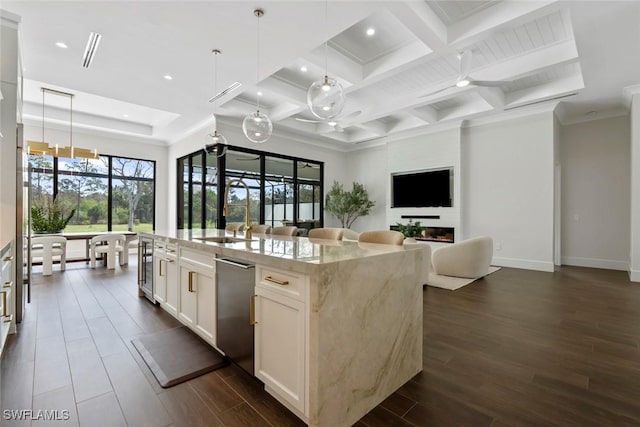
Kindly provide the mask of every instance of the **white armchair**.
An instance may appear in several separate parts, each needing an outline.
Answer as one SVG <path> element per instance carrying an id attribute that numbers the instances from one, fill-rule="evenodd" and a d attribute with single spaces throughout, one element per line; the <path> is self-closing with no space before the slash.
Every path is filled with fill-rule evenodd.
<path id="1" fill-rule="evenodd" d="M 59 236 L 35 236 L 31 238 L 31 258 L 42 258 L 43 274 L 45 276 L 52 275 L 53 256 L 60 257 L 60 267 L 61 271 L 65 271 L 66 265 L 66 238 Z"/>
<path id="2" fill-rule="evenodd" d="M 109 234 L 107 235 L 100 235 L 93 237 L 90 241 L 90 267 L 95 269 L 96 257 L 99 254 L 106 254 L 107 258 L 107 269 L 115 269 L 115 261 L 116 253 L 118 253 L 119 261 L 120 265 L 125 264 L 125 260 L 124 249 L 126 245 L 125 242 L 125 236 L 118 234 Z"/>
<path id="3" fill-rule="evenodd" d="M 432 265 L 436 274 L 441 275 L 476 279 L 485 276 L 488 272 L 489 267 L 493 256 L 493 241 L 491 237 L 484 236 L 470 239 L 433 250 L 432 257 Z"/>

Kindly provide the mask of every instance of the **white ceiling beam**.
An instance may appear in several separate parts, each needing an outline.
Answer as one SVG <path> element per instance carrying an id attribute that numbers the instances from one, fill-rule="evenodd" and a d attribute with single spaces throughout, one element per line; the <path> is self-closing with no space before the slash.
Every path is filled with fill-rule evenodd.
<path id="1" fill-rule="evenodd" d="M 426 105 L 415 109 L 411 109 L 407 110 L 407 113 L 419 119 L 428 124 L 435 124 L 438 120 L 438 113 L 432 106 Z"/>
<path id="2" fill-rule="evenodd" d="M 290 102 L 300 106 L 306 105 L 306 91 L 293 84 L 275 77 L 271 76 L 260 82 L 260 87 L 265 91 L 273 92 L 274 93 Z"/>
<path id="3" fill-rule="evenodd" d="M 439 112 L 439 121 L 445 121 L 449 120 L 462 118 L 473 115 L 482 113 L 487 111 L 492 110 L 492 107 L 482 99 L 476 99 L 470 102 L 466 102 L 458 106 L 449 109 L 443 110 Z"/>
<path id="4" fill-rule="evenodd" d="M 471 73 L 472 79 L 479 80 L 504 80 L 509 81 L 524 77 L 538 72 L 549 67 L 567 64 L 578 60 L 578 54 L 575 42 L 572 40 L 568 40 L 543 49 L 532 51 L 526 54 L 517 56 L 507 61 L 503 61 L 495 64 L 475 71 Z"/>
<path id="5" fill-rule="evenodd" d="M 378 121 L 371 121 L 369 122 L 363 123 L 357 126 L 363 129 L 365 129 L 379 136 L 386 135 L 389 131 L 388 127 L 385 123 Z"/>
<path id="6" fill-rule="evenodd" d="M 426 2 L 393 2 L 388 8 L 413 34 L 433 51 L 441 49 L 445 47 L 447 43 L 447 27 L 432 9 L 428 6 Z"/>
<path id="7" fill-rule="evenodd" d="M 279 104 L 270 111 L 270 115 L 269 117 L 273 123 L 283 120 L 288 117 L 290 117 L 301 112 L 305 107 L 289 103 L 284 102 Z"/>
<path id="8" fill-rule="evenodd" d="M 329 45 L 327 51 L 327 65 L 329 76 L 338 80 L 346 88 L 363 80 L 363 66 L 353 59 L 345 55 Z M 303 60 L 310 62 L 323 71 L 325 70 L 325 51 L 324 45 L 303 56 Z"/>
<path id="9" fill-rule="evenodd" d="M 450 45 L 467 45 L 485 37 L 489 33 L 493 33 L 505 27 L 513 27 L 528 22 L 557 10 L 561 7 L 558 0 L 540 0 L 536 1 L 503 1 L 472 15 L 453 24 L 448 29 L 448 33 L 447 40 Z"/>
<path id="10" fill-rule="evenodd" d="M 432 52 L 426 45 L 419 41 L 414 41 L 414 42 L 395 50 L 364 65 L 363 72 L 365 79 L 394 70 L 397 74 L 399 66 L 411 63 L 417 59 L 423 58 Z"/>
<path id="11" fill-rule="evenodd" d="M 501 109 L 504 105 L 504 92 L 500 88 L 494 87 L 478 87 L 477 92 L 485 101 L 495 109 Z"/>
<path id="12" fill-rule="evenodd" d="M 561 96 L 580 91 L 584 88 L 584 83 L 581 73 L 576 73 L 548 83 L 529 88 L 505 94 L 505 109 L 511 108 L 529 103 Z"/>

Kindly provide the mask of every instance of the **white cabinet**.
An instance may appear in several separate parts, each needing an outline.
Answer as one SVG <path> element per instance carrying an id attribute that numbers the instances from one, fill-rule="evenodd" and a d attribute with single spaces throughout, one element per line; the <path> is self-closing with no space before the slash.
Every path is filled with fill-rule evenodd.
<path id="1" fill-rule="evenodd" d="M 265 267 L 257 267 L 257 275 L 255 313 L 255 375 L 264 382 L 267 390 L 292 409 L 296 409 L 302 414 L 307 415 L 307 372 L 308 332 L 307 297 L 308 281 L 306 277 Z"/>
<path id="2" fill-rule="evenodd" d="M 154 249 L 153 257 L 154 279 L 154 299 L 167 311 L 177 317 L 178 311 L 178 281 L 176 255 L 175 245 L 160 243 L 156 243 Z"/>
<path id="3" fill-rule="evenodd" d="M 13 287 L 13 267 L 12 244 L 8 243 L 0 252 L 1 273 L 0 292 L 0 353 L 2 352 L 10 329 L 14 311 L 14 297 L 12 293 Z"/>
<path id="4" fill-rule="evenodd" d="M 179 302 L 178 319 L 197 333 L 210 344 L 215 345 L 216 317 L 216 299 L 215 266 L 213 256 L 188 249 L 181 249 L 181 255 L 179 261 Z"/>

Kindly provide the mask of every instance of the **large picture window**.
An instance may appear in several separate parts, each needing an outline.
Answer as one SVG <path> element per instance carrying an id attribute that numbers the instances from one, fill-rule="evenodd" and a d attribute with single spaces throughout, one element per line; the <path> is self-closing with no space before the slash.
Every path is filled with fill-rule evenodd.
<path id="1" fill-rule="evenodd" d="M 297 225 L 303 235 L 310 229 L 323 226 L 323 163 L 315 161 L 238 147 L 228 146 L 225 155 L 219 158 L 214 155 L 209 155 L 203 150 L 192 153 L 177 160 L 178 177 L 177 188 L 178 192 L 177 227 L 181 229 L 212 228 L 224 229 L 226 225 L 244 223 L 247 200 L 246 187 L 236 180 L 241 180 L 249 189 L 249 203 L 252 222 L 271 225 L 275 227 L 285 225 Z M 230 183 L 229 194 L 229 216 L 224 218 L 222 210 L 227 183 Z"/>
<path id="2" fill-rule="evenodd" d="M 42 195 L 53 195 L 61 200 L 63 204 L 75 210 L 74 214 L 64 231 L 69 232 L 104 231 L 140 231 L 155 229 L 155 161 L 120 157 L 105 155 L 96 159 L 76 158 L 68 158 L 37 155 L 29 155 L 29 177 L 31 197 L 38 197 Z"/>

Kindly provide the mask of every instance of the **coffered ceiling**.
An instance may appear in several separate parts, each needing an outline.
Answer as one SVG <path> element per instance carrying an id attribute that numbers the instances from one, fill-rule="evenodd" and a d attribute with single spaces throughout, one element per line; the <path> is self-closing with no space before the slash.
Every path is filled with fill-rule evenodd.
<path id="1" fill-rule="evenodd" d="M 74 127 L 123 135 L 127 138 L 171 143 L 192 132 L 206 133 L 213 126 L 212 112 L 223 122 L 240 126 L 243 117 L 255 110 L 256 93 L 259 89 L 261 108 L 274 122 L 274 132 L 343 149 L 372 140 L 411 132 L 448 122 L 477 118 L 560 98 L 566 121 L 625 112 L 624 87 L 640 83 L 640 55 L 636 55 L 639 39 L 640 2 L 628 1 L 329 1 L 327 24 L 324 20 L 324 1 L 265 1 L 259 4 L 241 1 L 185 2 L 108 2 L 4 1 L 3 8 L 22 16 L 23 63 L 25 68 L 25 120 L 38 125 L 42 119 L 41 85 L 74 92 Z M 348 101 L 336 125 L 304 122 L 296 119 L 314 120 L 306 104 L 306 90 L 313 81 L 323 77 L 326 39 L 328 72 L 344 86 Z M 455 87 L 460 73 L 459 53 L 468 50 L 471 56 L 470 79 L 496 83 L 490 87 L 474 85 Z M 103 34 L 93 65 L 88 70 L 81 66 L 85 44 L 91 30 Z M 68 113 L 63 101 L 46 99 L 46 121 L 62 123 Z M 218 57 L 218 92 L 238 81 L 241 86 L 209 104 L 213 95 L 214 47 L 224 52 Z M 260 68 L 256 70 L 256 6 L 262 6 Z M 55 46 L 60 40 L 69 46 L 65 50 Z"/>

